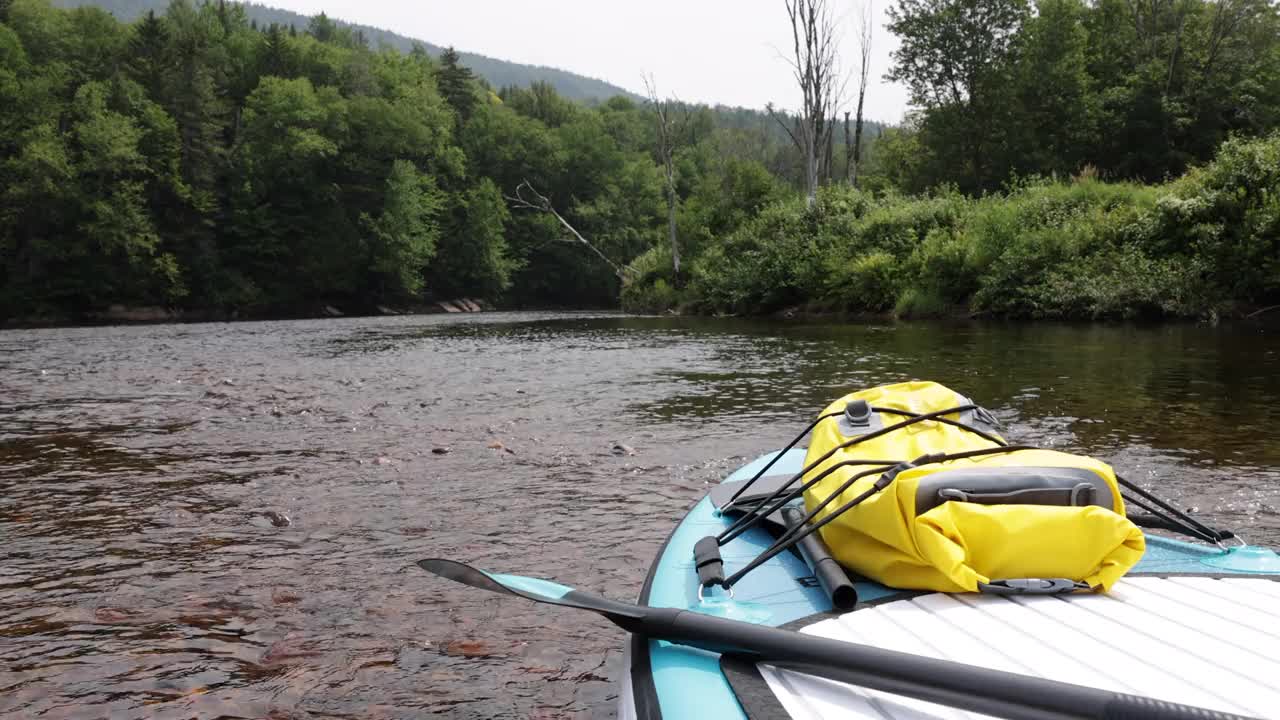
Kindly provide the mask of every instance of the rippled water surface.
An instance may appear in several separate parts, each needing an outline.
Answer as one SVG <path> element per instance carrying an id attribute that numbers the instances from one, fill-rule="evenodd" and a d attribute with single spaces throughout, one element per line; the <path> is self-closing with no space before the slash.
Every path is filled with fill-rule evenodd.
<path id="1" fill-rule="evenodd" d="M 491 568 L 551 577 L 617 598 L 633 599 L 656 550 L 681 513 L 725 473 L 787 440 L 818 408 L 851 389 L 910 378 L 936 379 L 984 402 L 1022 441 L 1093 453 L 1254 542 L 1280 545 L 1280 338 L 1259 328 L 1069 326 L 776 324 L 721 320 L 494 314 L 316 321 L 0 332 L 0 718 L 407 718 L 439 713 L 471 718 L 577 718 L 612 714 L 624 637 L 604 621 L 450 587 L 411 566 L 417 558 L 447 555 Z"/>

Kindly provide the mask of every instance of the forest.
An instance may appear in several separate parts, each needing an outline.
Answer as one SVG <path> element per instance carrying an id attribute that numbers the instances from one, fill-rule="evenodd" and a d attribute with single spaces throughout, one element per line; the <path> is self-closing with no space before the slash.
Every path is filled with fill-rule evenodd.
<path id="1" fill-rule="evenodd" d="M 899 127 L 867 126 L 866 139 L 850 145 L 835 106 L 821 115 L 825 141 L 803 144 L 799 114 L 705 107 L 662 98 L 657 77 L 648 102 L 621 95 L 589 104 L 566 99 L 546 83 L 498 88 L 476 76 L 454 53 L 375 46 L 358 31 L 319 15 L 302 27 L 257 23 L 238 3 L 174 1 L 164 10 L 124 24 L 97 7 L 55 8 L 46 0 L 0 1 L 0 321 L 76 321 L 114 305 L 174 308 L 188 317 L 276 317 L 314 314 L 327 305 L 358 313 L 465 295 L 512 307 L 617 307 L 646 312 L 769 313 L 790 308 L 854 313 L 977 314 L 1018 317 L 1219 317 L 1280 303 L 1280 17 L 1270 0 L 896 0 L 888 28 L 901 41 L 892 66 L 874 71 L 909 87 L 914 110 Z"/>

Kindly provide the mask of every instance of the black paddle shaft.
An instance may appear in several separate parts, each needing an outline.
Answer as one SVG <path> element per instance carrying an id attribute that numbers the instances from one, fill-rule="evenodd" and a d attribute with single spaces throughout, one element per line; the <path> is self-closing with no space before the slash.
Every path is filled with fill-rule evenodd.
<path id="1" fill-rule="evenodd" d="M 1012 720 L 1077 719 L 1120 720 L 1239 720 L 1241 716 L 1041 678 L 984 668 L 705 615 L 689 611 L 651 608 L 643 632 L 651 637 L 702 648 L 749 655 L 764 664 L 876 690 Z"/>
<path id="2" fill-rule="evenodd" d="M 1241 716 L 1147 698 L 815 636 L 678 609 L 636 606 L 535 579 L 488 574 L 454 560 L 430 559 L 417 563 L 428 572 L 475 588 L 518 596 L 532 601 L 595 612 L 632 633 L 719 653 L 735 653 L 768 665 L 911 698 L 1013 720 L 1248 720 Z"/>

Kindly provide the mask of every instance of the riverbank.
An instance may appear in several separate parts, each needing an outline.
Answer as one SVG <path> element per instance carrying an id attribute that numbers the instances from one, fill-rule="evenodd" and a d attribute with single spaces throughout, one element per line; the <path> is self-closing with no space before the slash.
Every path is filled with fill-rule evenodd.
<path id="1" fill-rule="evenodd" d="M 773 203 L 735 232 L 696 248 L 680 288 L 673 280 L 666 250 L 654 250 L 633 262 L 622 305 L 630 311 L 768 315 L 787 309 L 808 313 L 869 313 L 906 317 L 972 315 L 1009 318 L 1096 319 L 1174 318 L 1211 320 L 1248 315 L 1280 303 L 1280 135 L 1261 140 L 1226 142 L 1215 161 L 1164 185 L 1106 182 L 1086 173 L 1067 181 L 1027 180 L 1000 194 L 973 199 L 945 189 L 929 196 L 874 195 L 845 187 L 827 188 L 811 209 L 801 197 Z"/>
<path id="2" fill-rule="evenodd" d="M 884 323 L 914 320 L 933 320 L 956 323 L 973 322 L 1004 322 L 1016 324 L 1034 324 L 1036 320 L 1013 317 L 1004 317 L 985 311 L 969 311 L 963 308 L 951 308 L 949 312 L 915 315 L 903 315 L 891 310 L 879 312 L 830 310 L 819 307 L 794 306 L 781 309 L 767 315 L 743 316 L 722 313 L 715 316 L 720 318 L 743 317 L 758 317 L 781 321 L 814 322 Z M 1043 320 L 1071 324 L 1086 324 L 1120 325 L 1128 323 L 1145 324 L 1202 324 L 1217 325 L 1221 323 L 1267 325 L 1280 325 L 1280 305 L 1261 306 L 1241 305 L 1232 309 L 1231 313 L 1202 317 L 1123 317 L 1081 318 L 1063 317 Z M 669 309 L 659 315 L 679 316 L 684 315 L 695 316 L 699 313 L 682 313 L 675 309 Z"/>
<path id="3" fill-rule="evenodd" d="M 364 306 L 357 308 L 339 307 L 332 304 L 318 305 L 290 311 L 270 313 L 231 312 L 207 309 L 186 309 L 149 306 L 135 307 L 116 304 L 100 311 L 92 311 L 77 315 L 67 314 L 34 315 L 9 319 L 0 324 L 0 329 L 7 328 L 19 329 L 105 325 L 141 325 L 154 324 L 315 319 L 324 318 L 473 313 L 491 311 L 496 308 L 484 299 L 458 298 L 454 299 L 410 304 Z"/>

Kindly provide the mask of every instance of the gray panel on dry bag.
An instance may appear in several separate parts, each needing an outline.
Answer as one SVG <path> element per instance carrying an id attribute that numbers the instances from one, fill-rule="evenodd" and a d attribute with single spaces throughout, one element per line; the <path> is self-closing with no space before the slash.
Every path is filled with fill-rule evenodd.
<path id="1" fill-rule="evenodd" d="M 1017 501 L 1017 494 L 1025 492 L 1023 504 L 1071 505 L 1080 500 L 1115 511 L 1115 500 L 1111 488 L 1101 476 L 1087 468 L 1057 467 L 990 467 L 986 468 L 966 468 L 936 472 L 920 479 L 916 491 L 916 514 L 920 515 L 949 500 L 966 501 L 990 504 L 1007 504 Z M 1088 485 L 1093 492 L 1082 492 L 1078 485 Z M 995 496 L 1010 495 L 1006 499 Z"/>

